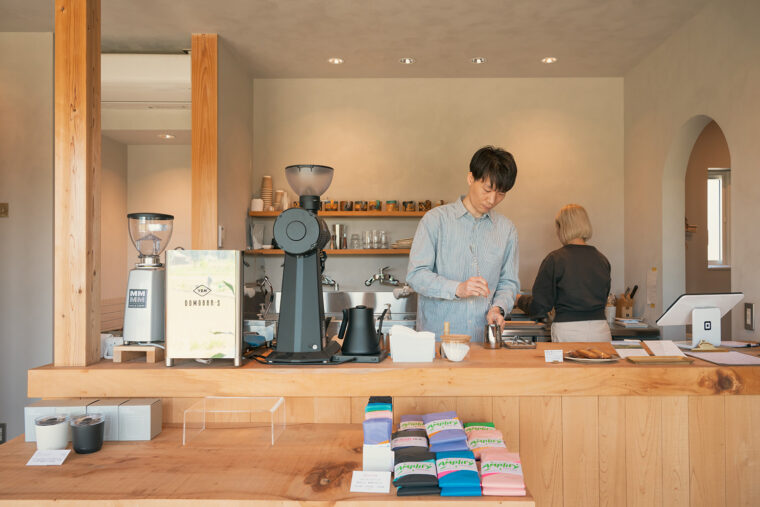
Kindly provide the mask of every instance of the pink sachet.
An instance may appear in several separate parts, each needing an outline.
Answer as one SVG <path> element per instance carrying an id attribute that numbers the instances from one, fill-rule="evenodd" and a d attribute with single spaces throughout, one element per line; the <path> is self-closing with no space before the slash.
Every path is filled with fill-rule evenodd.
<path id="1" fill-rule="evenodd" d="M 493 429 L 491 430 L 477 430 L 469 432 L 467 441 L 468 447 L 474 454 L 476 459 L 480 459 L 482 450 L 489 448 L 498 448 L 506 450 L 506 445 L 505 445 L 502 433 L 498 430 Z"/>
<path id="2" fill-rule="evenodd" d="M 510 453 L 506 449 L 492 448 L 482 449 L 480 466 L 483 495 L 525 495 L 525 485 L 519 453 Z"/>

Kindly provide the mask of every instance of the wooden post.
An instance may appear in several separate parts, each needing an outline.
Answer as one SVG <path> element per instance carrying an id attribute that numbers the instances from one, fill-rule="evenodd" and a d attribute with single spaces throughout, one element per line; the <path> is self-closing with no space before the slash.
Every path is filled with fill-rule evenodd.
<path id="1" fill-rule="evenodd" d="M 217 124 L 218 110 L 218 38 L 216 34 L 193 34 L 191 43 L 192 89 L 192 156 L 191 160 L 192 182 L 192 249 L 217 249 L 217 231 L 218 215 L 217 192 L 218 156 L 218 128 Z"/>
<path id="2" fill-rule="evenodd" d="M 101 98 L 100 51 L 100 0 L 55 0 L 55 186 L 54 337 L 54 366 L 83 366 L 98 361 L 100 354 L 100 260 L 101 138 L 100 102 Z"/>

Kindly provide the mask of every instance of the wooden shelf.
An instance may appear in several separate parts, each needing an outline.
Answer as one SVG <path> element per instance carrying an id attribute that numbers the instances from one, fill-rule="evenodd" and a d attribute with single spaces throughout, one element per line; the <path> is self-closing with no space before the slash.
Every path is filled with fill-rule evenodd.
<path id="1" fill-rule="evenodd" d="M 408 212 L 400 211 L 320 211 L 317 216 L 324 218 L 334 217 L 353 218 L 385 218 L 389 217 L 408 218 L 418 218 L 423 216 L 427 212 L 421 211 Z M 249 211 L 249 216 L 263 218 L 268 218 L 277 217 L 282 211 L 265 211 L 257 212 Z"/>
<path id="2" fill-rule="evenodd" d="M 183 507 L 189 505 L 282 507 L 289 506 L 348 506 L 357 507 L 455 505 L 440 497 L 396 496 L 395 488 L 384 494 L 351 493 L 352 471 L 362 469 L 362 448 L 363 434 L 361 424 L 294 424 L 288 419 L 288 426 L 273 446 L 264 444 L 272 437 L 260 428 L 246 428 L 206 429 L 182 447 L 182 429 L 164 427 L 162 432 L 151 441 L 105 442 L 100 452 L 84 455 L 71 453 L 63 466 L 43 469 L 23 465 L 34 452 L 35 443 L 18 439 L 0 447 L 0 470 L 3 480 L 0 503 L 46 506 L 67 505 L 154 505 Z M 453 498 L 460 503 L 469 503 L 474 499 L 476 506 L 535 507 L 535 500 L 527 491 L 525 496 L 505 497 Z"/>
<path id="3" fill-rule="evenodd" d="M 325 250 L 325 252 L 328 256 L 337 255 L 407 255 L 410 253 L 410 249 L 340 249 L 342 250 L 329 249 Z M 282 249 L 255 249 L 253 250 L 247 250 L 243 253 L 253 255 L 264 255 L 268 256 L 285 255 Z"/>

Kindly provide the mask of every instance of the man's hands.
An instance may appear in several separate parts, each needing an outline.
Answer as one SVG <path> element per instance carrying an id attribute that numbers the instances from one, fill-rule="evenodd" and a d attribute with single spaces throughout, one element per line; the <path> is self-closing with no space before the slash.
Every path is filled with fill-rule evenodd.
<path id="1" fill-rule="evenodd" d="M 472 277 L 458 285 L 456 291 L 457 298 L 480 297 L 478 296 L 487 297 L 490 295 L 487 282 L 483 277 Z M 503 326 L 505 320 L 501 313 L 501 309 L 497 306 L 493 306 L 489 310 L 486 316 L 488 324 L 495 324 Z"/>
<path id="2" fill-rule="evenodd" d="M 479 276 L 472 277 L 458 285 L 456 291 L 456 296 L 459 298 L 475 297 L 479 296 L 488 297 L 489 293 L 488 285 L 486 280 Z"/>
<path id="3" fill-rule="evenodd" d="M 496 306 L 491 307 L 486 316 L 488 324 L 496 324 L 503 327 L 505 320 L 503 316 L 502 316 L 500 307 Z"/>

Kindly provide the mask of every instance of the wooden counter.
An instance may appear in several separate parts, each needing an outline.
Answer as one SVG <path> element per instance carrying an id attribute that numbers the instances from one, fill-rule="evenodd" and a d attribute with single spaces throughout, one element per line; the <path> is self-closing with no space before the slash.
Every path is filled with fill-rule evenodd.
<path id="1" fill-rule="evenodd" d="M 285 395 L 287 422 L 359 423 L 368 395 L 393 395 L 395 415 L 455 409 L 464 421 L 491 420 L 503 431 L 508 448 L 521 453 L 528 486 L 538 505 L 760 505 L 760 367 L 721 367 L 697 359 L 692 365 L 665 366 L 635 365 L 625 362 L 592 365 L 543 363 L 544 348 L 577 348 L 579 344 L 539 343 L 536 350 L 486 350 L 475 344 L 466 362 L 452 363 L 438 359 L 430 364 L 397 364 L 387 360 L 378 365 L 347 364 L 338 366 L 270 366 L 251 363 L 238 369 L 226 364 L 207 366 L 185 361 L 172 368 L 139 362 L 116 365 L 106 361 L 87 368 L 39 368 L 29 371 L 29 397 L 154 396 L 163 398 L 165 423 L 180 423 L 184 409 L 202 395 Z"/>
<path id="2" fill-rule="evenodd" d="M 437 358 L 433 363 L 395 363 L 388 359 L 379 364 L 362 364 L 282 366 L 266 365 L 251 361 L 239 368 L 233 368 L 228 360 L 208 366 L 187 359 L 170 368 L 161 363 L 148 364 L 143 361 L 117 364 L 105 360 L 88 367 L 54 367 L 50 365 L 30 370 L 28 376 L 28 397 L 137 397 L 141 396 L 172 397 L 276 395 L 290 397 L 365 397 L 380 393 L 393 396 L 582 396 L 760 394 L 760 367 L 719 367 L 698 359 L 690 366 L 640 366 L 625 361 L 593 365 L 573 363 L 549 364 L 544 362 L 544 349 L 572 349 L 591 345 L 614 353 L 609 344 L 576 344 L 539 343 L 535 350 L 486 350 L 479 344 L 473 344 L 468 358 L 459 364 Z"/>
<path id="3" fill-rule="evenodd" d="M 350 492 L 352 470 L 361 470 L 362 429 L 360 425 L 321 425 L 308 424 L 288 427 L 272 447 L 239 440 L 252 436 L 249 431 L 230 429 L 205 430 L 219 433 L 220 437 L 210 444 L 207 439 L 203 446 L 182 446 L 181 429 L 166 429 L 151 442 L 106 442 L 102 450 L 91 455 L 78 455 L 72 451 L 61 467 L 25 467 L 26 463 L 36 448 L 34 443 L 24 443 L 21 438 L 0 447 L 0 502 L 25 500 L 36 506 L 51 504 L 57 505 L 112 504 L 124 505 L 154 502 L 163 505 L 215 505 L 264 505 L 268 506 L 311 505 L 379 506 L 386 505 L 430 505 L 432 500 L 448 504 L 463 500 L 480 505 L 506 505 L 510 507 L 531 507 L 536 505 L 531 497 L 485 497 L 472 499 L 429 497 L 397 497 L 393 485 L 389 494 L 359 494 Z"/>

